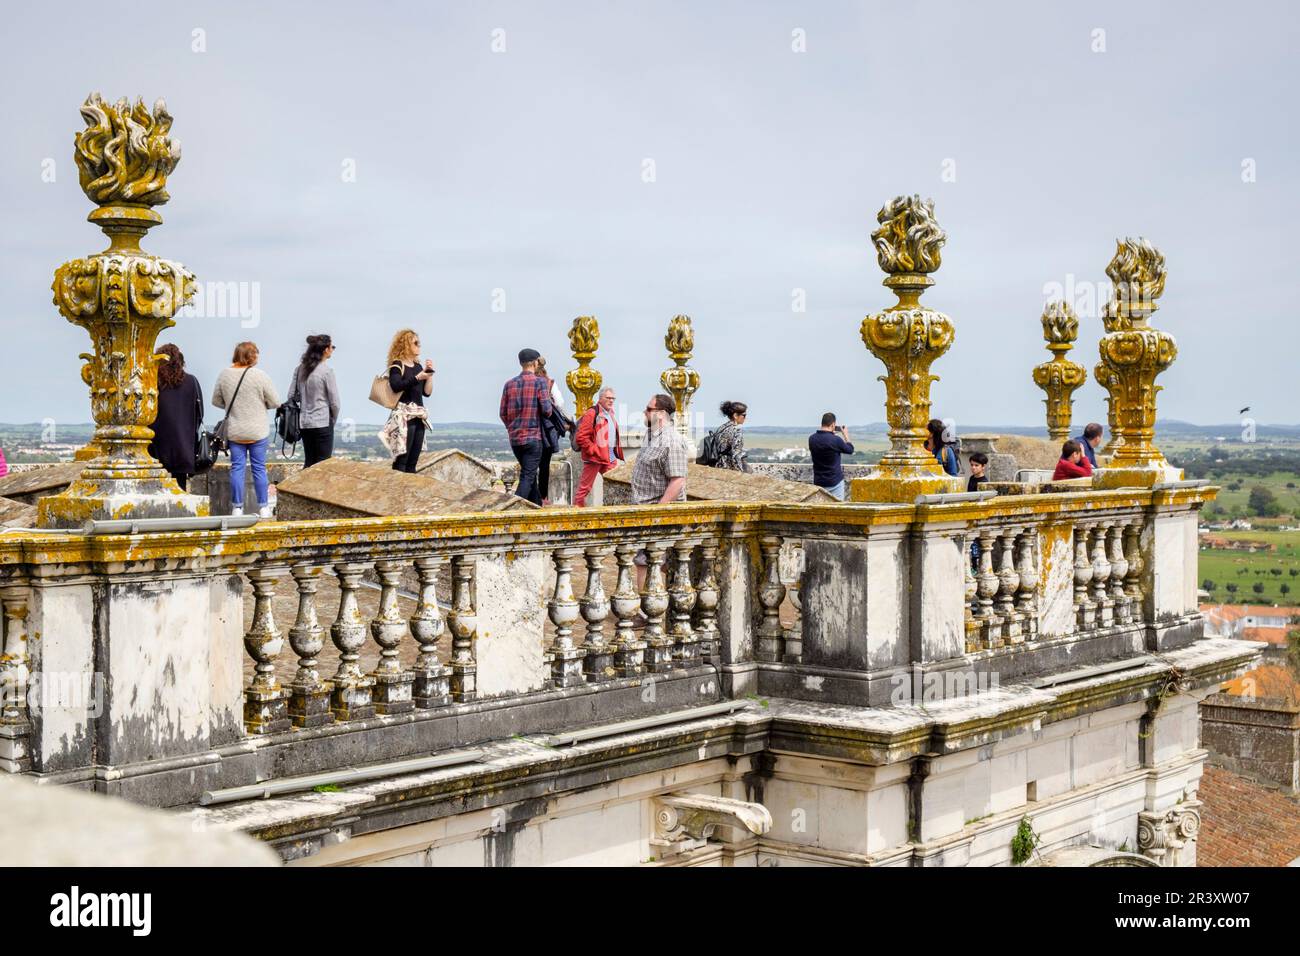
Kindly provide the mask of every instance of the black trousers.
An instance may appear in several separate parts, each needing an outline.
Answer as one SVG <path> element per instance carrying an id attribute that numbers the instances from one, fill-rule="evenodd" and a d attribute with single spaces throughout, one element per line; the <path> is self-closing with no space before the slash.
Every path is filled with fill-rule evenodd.
<path id="1" fill-rule="evenodd" d="M 301 428 L 301 440 L 303 445 L 305 460 L 305 468 L 332 457 L 334 438 L 334 430 L 332 426 Z"/>
<path id="2" fill-rule="evenodd" d="M 538 471 L 542 455 L 543 444 L 540 439 L 521 445 L 511 445 L 512 450 L 519 464 L 519 479 L 515 495 L 540 505 L 542 496 L 538 481 Z"/>
<path id="3" fill-rule="evenodd" d="M 392 466 L 393 470 L 415 473 L 421 451 L 426 429 L 425 422 L 419 419 L 411 419 L 408 424 L 406 452 L 395 457 Z"/>

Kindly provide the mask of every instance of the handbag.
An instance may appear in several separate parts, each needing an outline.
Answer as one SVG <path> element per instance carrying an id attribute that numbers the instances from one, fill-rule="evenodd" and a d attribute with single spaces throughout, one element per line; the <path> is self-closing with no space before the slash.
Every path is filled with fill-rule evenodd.
<path id="1" fill-rule="evenodd" d="M 369 400 L 390 410 L 396 407 L 400 399 L 400 393 L 392 389 L 389 380 L 388 370 L 373 380 L 369 396 Z"/>
<path id="2" fill-rule="evenodd" d="M 246 368 L 240 378 L 226 410 L 226 414 L 211 432 L 207 433 L 213 459 L 223 451 L 228 452 L 230 445 L 228 434 L 229 428 L 228 424 L 230 411 L 233 407 L 244 378 L 249 370 Z"/>
<path id="3" fill-rule="evenodd" d="M 196 383 L 196 404 L 195 408 L 196 422 L 196 432 L 194 452 L 194 474 L 201 474 L 210 470 L 215 463 L 217 456 L 212 444 L 211 433 L 203 428 L 204 416 L 204 405 L 201 389 Z"/>
<path id="4" fill-rule="evenodd" d="M 282 442 L 281 456 L 286 458 L 291 456 L 293 452 L 286 454 L 284 448 L 286 444 L 293 445 L 296 451 L 296 445 L 301 438 L 301 405 L 298 397 L 301 387 L 300 374 L 301 366 L 295 370 L 290 398 L 277 408 L 275 418 L 275 429 Z"/>

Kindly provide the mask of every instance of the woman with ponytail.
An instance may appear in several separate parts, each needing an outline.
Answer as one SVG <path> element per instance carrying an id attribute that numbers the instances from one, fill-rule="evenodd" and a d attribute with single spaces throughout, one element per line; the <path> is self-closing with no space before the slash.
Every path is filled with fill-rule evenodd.
<path id="1" fill-rule="evenodd" d="M 340 411 L 339 393 L 334 371 L 326 364 L 335 349 L 329 334 L 307 335 L 307 348 L 294 372 L 289 391 L 291 398 L 297 391 L 301 407 L 300 427 L 305 459 L 305 468 L 332 457 L 335 425 Z"/>

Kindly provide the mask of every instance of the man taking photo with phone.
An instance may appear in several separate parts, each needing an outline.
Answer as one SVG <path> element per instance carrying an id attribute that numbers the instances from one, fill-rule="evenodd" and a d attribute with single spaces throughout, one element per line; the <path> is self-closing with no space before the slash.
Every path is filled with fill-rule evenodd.
<path id="1" fill-rule="evenodd" d="M 847 491 L 841 463 L 841 455 L 854 453 L 854 446 L 850 443 L 847 428 L 838 424 L 834 413 L 828 412 L 822 416 L 821 428 L 811 435 L 808 443 L 813 465 L 813 480 L 815 485 L 822 488 L 840 501 L 845 501 Z"/>

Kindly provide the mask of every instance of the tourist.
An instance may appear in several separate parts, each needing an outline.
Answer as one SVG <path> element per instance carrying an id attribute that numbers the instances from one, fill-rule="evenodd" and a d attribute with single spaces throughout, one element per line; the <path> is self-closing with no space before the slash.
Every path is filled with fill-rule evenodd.
<path id="1" fill-rule="evenodd" d="M 845 501 L 847 489 L 841 462 L 841 455 L 854 453 L 854 447 L 850 442 L 846 427 L 838 425 L 835 413 L 827 412 L 822 416 L 820 428 L 809 437 L 808 444 L 813 466 L 813 483 L 841 501 Z"/>
<path id="2" fill-rule="evenodd" d="M 1094 422 L 1088 424 L 1084 429 L 1081 435 L 1073 439 L 1080 445 L 1084 455 L 1088 460 L 1093 469 L 1097 469 L 1097 462 L 1095 454 L 1095 450 L 1101 443 L 1103 432 L 1103 425 Z"/>
<path id="3" fill-rule="evenodd" d="M 232 514 L 243 515 L 245 468 L 250 459 L 259 515 L 271 518 L 266 460 L 269 432 L 267 411 L 277 409 L 280 401 L 270 377 L 256 366 L 259 358 L 259 350 L 254 342 L 246 341 L 236 345 L 232 359 L 232 365 L 219 374 L 213 392 L 213 405 L 226 411 L 231 460 L 230 479 Z"/>
<path id="4" fill-rule="evenodd" d="M 550 394 L 551 388 L 549 381 L 537 375 L 537 363 L 541 353 L 529 347 L 519 351 L 520 374 L 508 380 L 503 387 L 499 412 L 501 421 L 506 425 L 511 448 L 519 465 L 519 477 L 514 495 L 541 505 L 542 499 L 538 478 L 544 440 L 541 421 L 550 417 L 553 407 Z"/>
<path id="5" fill-rule="evenodd" d="M 585 411 L 578 422 L 575 439 L 579 447 L 583 468 L 574 501 L 575 506 L 586 507 L 586 501 L 594 486 L 595 480 L 617 466 L 624 458 L 619 427 L 613 411 L 616 398 L 615 389 L 606 386 L 598 395 L 597 402 Z"/>
<path id="6" fill-rule="evenodd" d="M 967 492 L 974 492 L 979 490 L 979 485 L 987 480 L 986 473 L 988 462 L 987 455 L 981 452 L 973 452 L 970 456 L 970 475 L 967 486 Z"/>
<path id="7" fill-rule="evenodd" d="M 543 443 L 538 469 L 538 490 L 543 506 L 550 505 L 549 485 L 552 456 L 561 450 L 563 438 L 573 433 L 576 425 L 563 411 L 564 399 L 558 383 L 549 376 L 546 369 L 546 361 L 544 357 L 538 356 L 536 374 L 547 382 L 547 389 L 552 405 L 552 410 L 550 415 L 542 419 Z"/>
<path id="8" fill-rule="evenodd" d="M 9 467 L 2 448 L 0 448 L 0 478 L 9 474 Z"/>
<path id="9" fill-rule="evenodd" d="M 392 469 L 400 472 L 415 473 L 423 447 L 428 418 L 423 398 L 432 394 L 433 378 L 436 373 L 432 359 L 420 359 L 420 338 L 412 329 L 404 329 L 396 333 L 390 345 L 387 361 L 390 388 L 398 395 L 398 401 L 380 434 L 380 440 L 393 456 Z"/>
<path id="10" fill-rule="evenodd" d="M 152 426 L 154 437 L 149 446 L 149 454 L 161 463 L 183 491 L 187 488 L 187 480 L 196 473 L 195 452 L 199 428 L 203 420 L 203 399 L 200 385 L 196 377 L 186 372 L 183 354 L 176 345 L 169 343 L 158 347 L 157 353 L 167 356 L 167 361 L 159 363 L 157 414 Z"/>
<path id="11" fill-rule="evenodd" d="M 1090 477 L 1092 473 L 1092 466 L 1090 462 L 1084 455 L 1081 444 L 1073 440 L 1068 440 L 1063 444 L 1061 458 L 1057 463 L 1052 477 L 1053 481 L 1077 478 Z"/>
<path id="12" fill-rule="evenodd" d="M 339 393 L 334 372 L 326 363 L 335 350 L 331 337 L 326 334 L 306 336 L 307 347 L 293 375 L 289 391 L 290 399 L 298 392 L 301 410 L 300 417 L 300 430 L 306 469 L 333 456 L 334 428 L 340 409 Z"/>
<path id="13" fill-rule="evenodd" d="M 925 448 L 932 453 L 947 475 L 956 477 L 960 474 L 960 470 L 957 453 L 952 444 L 945 441 L 944 434 L 946 428 L 942 420 L 932 419 L 927 423 L 928 436 L 925 442 Z"/>
<path id="14" fill-rule="evenodd" d="M 726 420 L 714 435 L 716 456 L 713 467 L 744 472 L 750 471 L 744 446 L 744 437 L 741 429 L 747 417 L 747 404 L 740 402 L 724 401 L 719 410 Z"/>

